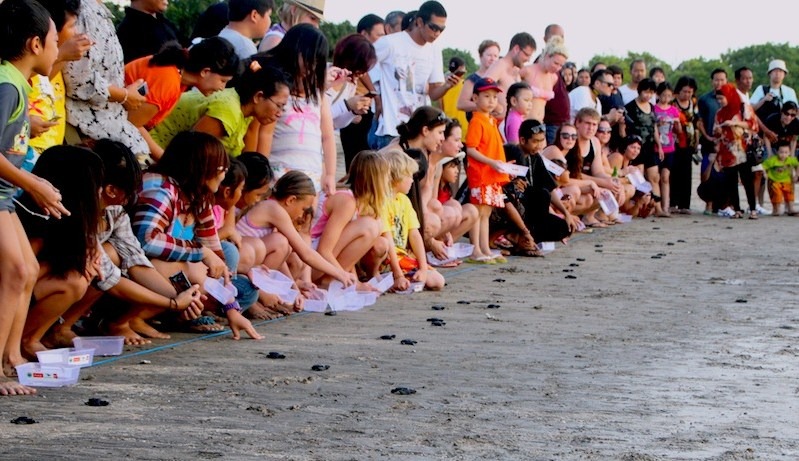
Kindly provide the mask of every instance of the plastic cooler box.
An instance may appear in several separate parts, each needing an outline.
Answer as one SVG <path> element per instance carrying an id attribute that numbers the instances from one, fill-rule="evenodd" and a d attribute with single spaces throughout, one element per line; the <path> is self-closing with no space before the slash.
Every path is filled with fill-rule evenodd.
<path id="1" fill-rule="evenodd" d="M 79 349 L 61 348 L 36 353 L 39 363 L 43 365 L 62 365 L 84 367 L 92 366 L 95 349 L 91 348 Z"/>

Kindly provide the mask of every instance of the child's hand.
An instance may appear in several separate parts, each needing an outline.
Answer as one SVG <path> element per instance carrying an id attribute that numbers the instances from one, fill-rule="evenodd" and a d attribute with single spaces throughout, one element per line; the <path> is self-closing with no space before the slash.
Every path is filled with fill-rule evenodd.
<path id="1" fill-rule="evenodd" d="M 35 138 L 47 132 L 51 128 L 57 125 L 58 123 L 54 121 L 47 121 L 40 117 L 31 114 L 30 119 L 30 137 Z"/>
<path id="2" fill-rule="evenodd" d="M 83 58 L 94 43 L 87 34 L 76 34 L 59 46 L 58 51 L 58 61 L 76 61 Z"/>
<path id="3" fill-rule="evenodd" d="M 264 338 L 255 329 L 250 321 L 244 317 L 241 313 L 234 309 L 229 309 L 226 314 L 227 316 L 229 325 L 232 331 L 232 337 L 235 341 L 241 339 L 240 330 L 244 330 L 252 339 L 259 340 Z"/>
<path id="4" fill-rule="evenodd" d="M 412 282 L 417 282 L 426 283 L 427 279 L 428 273 L 427 269 L 418 269 L 411 277 Z"/>
<path id="5" fill-rule="evenodd" d="M 341 270 L 335 278 L 340 281 L 346 288 L 353 284 L 358 282 L 356 275 L 347 271 Z"/>
<path id="6" fill-rule="evenodd" d="M 302 294 L 299 294 L 296 298 L 294 303 L 293 308 L 295 312 L 300 312 L 305 309 L 304 308 L 304 304 L 305 298 Z"/>
<path id="7" fill-rule="evenodd" d="M 229 278 L 230 276 L 224 260 L 211 250 L 204 246 L 203 250 L 204 256 L 202 261 L 207 267 L 209 276 L 215 279 L 222 277 L 224 277 L 224 285 L 226 285 L 230 282 Z"/>
<path id="8" fill-rule="evenodd" d="M 437 259 L 444 260 L 448 259 L 449 257 L 446 250 L 447 245 L 443 242 L 432 237 L 428 242 L 427 249 L 432 252 Z"/>
<path id="9" fill-rule="evenodd" d="M 407 290 L 410 286 L 410 281 L 403 275 L 398 276 L 400 277 L 394 276 L 394 283 L 389 291 L 394 292 L 399 292 Z"/>

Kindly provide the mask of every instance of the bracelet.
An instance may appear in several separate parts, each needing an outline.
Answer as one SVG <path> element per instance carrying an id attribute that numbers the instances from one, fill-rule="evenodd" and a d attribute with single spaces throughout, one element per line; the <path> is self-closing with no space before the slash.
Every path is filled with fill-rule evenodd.
<path id="1" fill-rule="evenodd" d="M 124 88 L 125 94 L 125 98 L 124 96 L 123 100 L 119 103 L 124 105 L 127 101 L 128 99 L 129 93 L 127 88 Z"/>
<path id="2" fill-rule="evenodd" d="M 179 307 L 175 298 L 173 297 L 171 298 L 169 298 L 169 309 L 172 310 L 179 310 Z"/>
<path id="3" fill-rule="evenodd" d="M 238 302 L 234 300 L 232 303 L 226 304 L 221 307 L 221 309 L 222 313 L 227 314 L 227 312 L 231 310 L 235 310 L 242 313 L 242 309 Z"/>

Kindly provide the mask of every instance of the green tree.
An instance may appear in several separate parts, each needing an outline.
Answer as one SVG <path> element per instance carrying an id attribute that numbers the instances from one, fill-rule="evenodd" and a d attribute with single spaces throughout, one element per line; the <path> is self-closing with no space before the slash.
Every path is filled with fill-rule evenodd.
<path id="1" fill-rule="evenodd" d="M 329 57 L 332 58 L 333 51 L 337 42 L 342 38 L 348 35 L 356 32 L 356 27 L 347 20 L 342 23 L 322 22 L 320 25 L 320 29 L 325 35 L 328 40 L 330 49 L 329 53 Z"/>
<path id="2" fill-rule="evenodd" d="M 121 22 L 124 17 L 124 11 L 123 7 L 115 3 L 106 1 L 104 5 L 108 8 L 112 15 L 112 21 L 115 27 Z"/>
<path id="3" fill-rule="evenodd" d="M 461 58 L 465 61 L 466 65 L 467 75 L 473 73 L 477 71 L 479 67 L 472 56 L 469 52 L 464 50 L 452 48 L 446 48 L 442 51 L 443 59 L 443 64 L 445 68 L 445 72 L 448 70 L 447 67 L 450 60 L 453 56 L 457 56 Z"/>
<path id="4" fill-rule="evenodd" d="M 643 59 L 646 64 L 647 72 L 654 67 L 661 67 L 664 71 L 668 80 L 671 81 L 673 70 L 669 64 L 662 60 L 647 52 L 628 52 L 627 57 L 622 57 L 610 55 L 597 55 L 590 59 L 588 67 L 589 69 L 598 62 L 604 63 L 606 65 L 618 65 L 624 72 L 624 82 L 628 83 L 630 79 L 629 69 L 632 62 L 637 59 Z"/>
<path id="5" fill-rule="evenodd" d="M 777 44 L 773 43 L 764 43 L 766 44 L 752 45 L 736 50 L 729 50 L 721 55 L 721 60 L 728 63 L 731 69 L 736 69 L 743 66 L 751 68 L 753 72 L 755 80 L 755 85 L 769 84 L 767 72 L 769 62 L 774 59 L 782 59 L 787 63 L 789 72 L 784 80 L 784 84 L 793 88 L 799 87 L 799 77 L 795 74 L 799 73 L 799 68 L 791 68 L 795 63 L 799 62 L 799 47 L 789 45 L 788 43 Z"/>
<path id="6" fill-rule="evenodd" d="M 183 37 L 189 38 L 199 15 L 203 12 L 210 6 L 218 2 L 218 0 L 170 0 L 169 5 L 165 13 L 165 15 L 178 29 Z"/>

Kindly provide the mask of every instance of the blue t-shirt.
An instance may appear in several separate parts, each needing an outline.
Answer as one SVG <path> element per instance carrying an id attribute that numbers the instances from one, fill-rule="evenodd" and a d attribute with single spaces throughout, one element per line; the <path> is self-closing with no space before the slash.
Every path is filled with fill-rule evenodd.
<path id="1" fill-rule="evenodd" d="M 720 107 L 716 99 L 715 91 L 711 91 L 699 97 L 698 106 L 698 114 L 704 125 L 705 132 L 712 136 L 713 129 L 714 127 L 716 114 Z M 706 145 L 709 142 L 702 137 L 701 142 Z"/>

